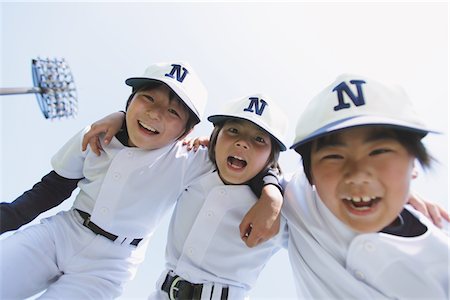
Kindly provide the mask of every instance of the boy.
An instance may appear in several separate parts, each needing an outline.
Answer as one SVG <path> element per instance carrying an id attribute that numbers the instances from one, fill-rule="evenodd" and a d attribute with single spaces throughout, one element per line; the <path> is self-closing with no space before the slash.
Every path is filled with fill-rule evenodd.
<path id="1" fill-rule="evenodd" d="M 449 253 L 449 237 L 423 216 L 405 205 L 409 195 L 415 160 L 419 161 L 424 167 L 429 165 L 430 157 L 420 140 L 429 132 L 415 113 L 407 96 L 400 88 L 388 86 L 362 76 L 342 75 L 310 102 L 298 121 L 295 141 L 291 147 L 302 156 L 305 178 L 301 169 L 286 186 L 284 205 L 282 212 L 288 221 L 289 233 L 289 254 L 296 280 L 298 293 L 301 298 L 367 299 L 382 298 L 408 299 L 412 298 L 433 299 L 449 299 L 448 257 Z"/>
<path id="2" fill-rule="evenodd" d="M 283 141 L 287 128 L 287 118 L 275 101 L 269 97 L 259 94 L 253 94 L 230 102 L 217 114 L 209 116 L 208 120 L 214 124 L 208 149 L 198 149 L 209 153 L 210 172 L 188 183 L 178 199 L 169 225 L 166 249 L 166 269 L 162 272 L 155 292 L 148 299 L 209 299 L 213 300 L 228 299 L 236 300 L 248 298 L 248 294 L 268 260 L 287 243 L 287 232 L 284 219 L 280 220 L 280 231 L 277 235 L 253 248 L 246 247 L 237 233 L 239 224 L 251 207 L 260 202 L 247 183 L 262 174 L 267 168 L 278 169 L 278 159 L 280 152 L 287 150 Z"/>
<path id="3" fill-rule="evenodd" d="M 54 171 L 49 177 L 56 178 L 81 179 L 78 184 L 80 191 L 70 211 L 60 213 L 1 241 L 1 299 L 26 298 L 46 288 L 43 297 L 83 299 L 91 298 L 98 299 L 119 297 L 124 284 L 134 276 L 137 267 L 143 259 L 149 239 L 154 229 L 164 215 L 173 205 L 184 180 L 205 172 L 193 162 L 197 157 L 189 154 L 176 142 L 182 138 L 199 122 L 205 106 L 207 97 L 206 90 L 191 66 L 186 63 L 162 63 L 148 67 L 143 77 L 127 78 L 126 83 L 134 88 L 127 102 L 126 124 L 123 131 L 105 149 L 106 155 L 98 156 L 91 151 L 81 152 L 81 141 L 84 131 L 74 136 L 52 159 Z M 189 167 L 189 173 L 183 171 Z M 170 187 L 164 188 L 171 181 Z"/>

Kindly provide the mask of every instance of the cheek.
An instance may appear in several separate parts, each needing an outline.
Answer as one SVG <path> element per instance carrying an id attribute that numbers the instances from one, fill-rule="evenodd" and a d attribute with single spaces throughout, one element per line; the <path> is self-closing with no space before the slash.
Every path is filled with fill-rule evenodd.
<path id="1" fill-rule="evenodd" d="M 218 135 L 216 141 L 215 150 L 220 152 L 220 150 L 225 151 L 224 149 L 225 149 L 231 144 L 230 140 L 231 140 L 227 135 L 222 133 L 222 130 Z"/>
<path id="2" fill-rule="evenodd" d="M 410 183 L 412 178 L 413 168 L 413 164 L 408 164 L 410 165 L 405 165 L 389 166 L 384 170 L 383 174 L 382 179 L 384 183 L 389 188 L 388 190 L 392 192 L 393 199 L 399 199 L 399 201 L 406 201 L 409 194 L 410 187 Z M 399 204 L 404 204 L 403 202 Z"/>
<path id="3" fill-rule="evenodd" d="M 414 168 L 414 159 L 399 159 L 392 161 L 383 163 L 377 166 L 378 173 L 380 178 L 385 180 L 387 182 L 392 182 L 390 183 L 399 182 L 409 182 L 413 176 Z"/>
<path id="4" fill-rule="evenodd" d="M 258 164 L 259 165 L 265 166 L 267 164 L 270 157 L 271 151 L 271 147 L 261 147 L 263 148 L 254 147 L 255 151 L 253 155 L 256 159 L 255 160 Z"/>
<path id="5" fill-rule="evenodd" d="M 335 197 L 337 190 L 341 172 L 330 166 L 317 166 L 312 163 L 311 170 L 311 175 L 312 183 L 315 187 L 318 194 L 321 199 L 330 209 L 336 204 L 335 201 L 336 197 Z"/>
<path id="6" fill-rule="evenodd" d="M 216 142 L 214 149 L 214 153 L 215 155 L 216 161 L 221 161 L 221 159 L 225 156 L 224 151 L 225 153 L 225 145 L 223 141 L 224 140 L 219 137 L 221 136 L 218 136 Z"/>
<path id="7" fill-rule="evenodd" d="M 128 122 L 137 120 L 140 112 L 145 112 L 145 107 L 139 104 L 139 101 L 133 100 L 129 106 L 126 112 L 126 121 Z"/>
<path id="8" fill-rule="evenodd" d="M 165 128 L 174 135 L 180 136 L 186 129 L 187 120 L 181 120 L 177 118 L 170 117 L 166 117 L 165 120 Z"/>
<path id="9" fill-rule="evenodd" d="M 330 165 L 316 164 L 313 162 L 311 165 L 311 175 L 313 183 L 313 184 L 317 185 L 317 183 L 324 185 L 328 185 L 335 181 L 337 181 L 342 173 L 342 170 L 339 169 L 335 166 Z"/>

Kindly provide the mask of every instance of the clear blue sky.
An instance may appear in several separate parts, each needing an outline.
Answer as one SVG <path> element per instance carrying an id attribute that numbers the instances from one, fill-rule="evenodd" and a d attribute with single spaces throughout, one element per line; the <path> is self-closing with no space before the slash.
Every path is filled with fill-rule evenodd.
<path id="1" fill-rule="evenodd" d="M 69 137 L 85 126 L 111 112 L 123 109 L 130 90 L 123 82 L 128 76 L 140 76 L 146 67 L 155 62 L 173 60 L 188 60 L 202 77 L 209 91 L 209 101 L 205 116 L 217 111 L 223 101 L 253 92 L 266 93 L 278 100 L 290 118 L 289 143 L 293 139 L 296 120 L 306 102 L 341 73 L 350 72 L 400 84 L 404 87 L 429 126 L 444 132 L 439 136 L 427 136 L 425 143 L 439 162 L 431 172 L 420 173 L 413 188 L 426 198 L 441 202 L 448 209 L 448 4 L 390 3 L 371 4 L 365 3 L 191 3 L 43 3 L 33 2 L 23 3 L 1 2 L 1 87 L 31 86 L 30 60 L 36 56 L 63 57 L 69 62 L 76 81 L 79 98 L 79 115 L 75 118 L 50 121 L 44 119 L 33 95 L 3 96 L 0 101 L 1 155 L 1 169 L 0 192 L 2 201 L 11 201 L 51 170 L 50 159 Z M 121 299 L 144 299 L 153 289 L 156 279 L 163 269 L 165 241 L 168 222 L 167 217 L 153 237 L 146 259 L 134 281 L 128 284 Z M 272 299 L 295 298 L 295 290 L 286 251 L 282 251 L 268 264 L 252 294 L 253 299 Z M 285 172 L 293 172 L 298 165 L 300 159 L 292 150 L 282 154 L 281 163 Z M 195 135 L 207 135 L 213 127 L 206 120 L 196 128 Z M 48 212 L 44 216 L 70 208 L 72 198 L 58 208 Z"/>

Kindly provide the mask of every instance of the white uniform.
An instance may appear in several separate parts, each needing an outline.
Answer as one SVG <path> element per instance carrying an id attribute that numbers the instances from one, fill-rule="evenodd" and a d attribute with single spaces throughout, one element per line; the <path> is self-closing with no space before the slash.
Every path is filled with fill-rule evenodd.
<path id="1" fill-rule="evenodd" d="M 68 141 L 52 160 L 53 169 L 60 175 L 69 178 L 85 178 L 78 183 L 80 189 L 71 211 L 61 213 L 45 220 L 41 224 L 32 226 L 1 241 L 1 269 L 2 275 L 1 299 L 24 298 L 49 287 L 42 298 L 69 299 L 101 299 L 117 297 L 121 293 L 123 284 L 134 276 L 137 267 L 143 259 L 149 238 L 164 215 L 174 204 L 183 186 L 210 169 L 206 151 L 189 152 L 178 143 L 169 145 L 158 150 L 148 151 L 132 147 L 125 147 L 115 137 L 108 146 L 103 146 L 105 153 L 99 156 L 89 150 L 81 152 L 81 141 L 86 129 Z M 82 219 L 75 208 L 91 214 L 91 221 L 104 230 L 118 236 L 115 242 L 96 234 L 82 225 Z M 137 247 L 130 245 L 131 240 L 144 238 Z"/>
<path id="2" fill-rule="evenodd" d="M 298 171 L 286 186 L 284 205 L 282 211 L 288 222 L 289 230 L 289 254 L 295 277 L 299 298 L 320 299 L 449 299 L 449 237 L 422 215 L 407 207 L 428 229 L 426 233 L 416 237 L 403 237 L 382 233 L 357 234 L 341 222 L 330 212 L 310 186 L 303 171 Z"/>
<path id="3" fill-rule="evenodd" d="M 170 223 L 166 253 L 166 264 L 167 270 L 163 272 L 157 284 L 157 290 L 149 299 L 167 299 L 167 293 L 161 292 L 161 287 L 168 271 L 172 270 L 175 274 L 192 283 L 203 283 L 202 299 L 220 299 L 222 287 L 229 286 L 228 299 L 244 299 L 249 291 L 254 285 L 259 274 L 273 254 L 287 244 L 287 232 L 285 220 L 282 219 L 280 232 L 273 238 L 253 248 L 247 247 L 240 237 L 239 225 L 245 215 L 258 199 L 247 185 L 224 185 L 217 172 L 212 170 L 186 187 L 177 203 Z"/>

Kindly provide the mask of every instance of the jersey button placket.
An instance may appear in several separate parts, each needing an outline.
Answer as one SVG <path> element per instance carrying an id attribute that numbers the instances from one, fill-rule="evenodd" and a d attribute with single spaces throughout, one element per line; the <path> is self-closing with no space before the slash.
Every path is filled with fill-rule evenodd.
<path id="1" fill-rule="evenodd" d="M 364 247 L 365 251 L 366 251 L 370 253 L 374 252 L 376 249 L 375 245 L 371 242 L 368 241 L 364 243 Z"/>
<path id="2" fill-rule="evenodd" d="M 361 281 L 364 281 L 365 277 L 364 273 L 362 271 L 356 270 L 354 272 L 355 278 Z"/>
<path id="3" fill-rule="evenodd" d="M 191 248 L 190 246 L 187 250 L 187 253 L 189 257 L 193 257 L 195 254 L 195 248 L 191 246 Z"/>

